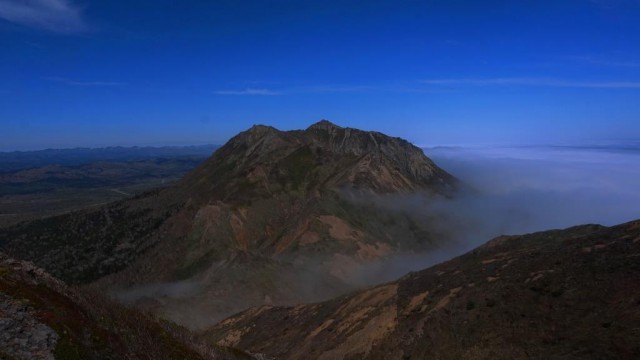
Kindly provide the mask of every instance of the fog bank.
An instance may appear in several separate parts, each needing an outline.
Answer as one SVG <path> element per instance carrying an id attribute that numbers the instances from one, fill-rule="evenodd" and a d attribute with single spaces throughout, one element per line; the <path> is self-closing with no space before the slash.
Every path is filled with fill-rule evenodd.
<path id="1" fill-rule="evenodd" d="M 457 212 L 457 216 L 472 218 L 490 222 L 492 226 L 492 235 L 513 234 L 559 228 L 588 223 L 598 223 L 604 225 L 612 225 L 640 218 L 640 148 L 592 147 L 573 148 L 557 147 L 495 148 L 445 148 L 427 149 L 426 153 L 442 167 L 456 176 L 477 192 L 465 193 L 453 202 L 437 204 L 436 210 Z"/>
<path id="2" fill-rule="evenodd" d="M 359 273 L 365 283 L 377 283 L 396 279 L 410 271 L 420 270 L 462 254 L 500 235 L 514 235 L 587 224 L 615 225 L 640 218 L 640 147 L 597 146 L 599 147 L 484 147 L 473 148 L 453 147 L 426 148 L 425 152 L 435 163 L 461 180 L 464 189 L 452 199 L 427 200 L 419 198 L 393 196 L 384 200 L 384 205 L 409 212 L 418 217 L 437 219 L 435 231 L 447 236 L 448 245 L 425 254 L 406 254 L 397 256 L 389 261 L 367 266 Z"/>

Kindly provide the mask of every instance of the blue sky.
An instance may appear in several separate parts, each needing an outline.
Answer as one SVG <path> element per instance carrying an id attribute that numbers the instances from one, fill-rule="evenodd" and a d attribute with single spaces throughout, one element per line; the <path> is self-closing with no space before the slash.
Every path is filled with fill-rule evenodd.
<path id="1" fill-rule="evenodd" d="M 177 1 L 0 0 L 0 150 L 87 146 L 222 143 L 236 133 L 258 122 L 284 129 L 298 129 L 324 118 L 341 125 L 381 131 L 427 146 L 446 144 L 504 144 L 591 143 L 606 141 L 632 141 L 640 136 L 640 0 L 506 1 L 261 0 Z"/>

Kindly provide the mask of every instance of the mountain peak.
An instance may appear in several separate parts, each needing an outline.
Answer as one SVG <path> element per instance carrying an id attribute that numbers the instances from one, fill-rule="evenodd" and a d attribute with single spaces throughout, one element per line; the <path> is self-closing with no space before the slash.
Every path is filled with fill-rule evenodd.
<path id="1" fill-rule="evenodd" d="M 209 199 L 208 194 L 219 199 L 248 199 L 272 197 L 276 193 L 302 190 L 307 191 L 325 190 L 352 187 L 371 190 L 380 193 L 415 191 L 424 191 L 448 195 L 455 183 L 455 178 L 436 166 L 420 149 L 401 139 L 392 137 L 376 132 L 343 127 L 323 119 L 304 130 L 281 131 L 270 126 L 256 125 L 236 136 L 217 151 L 201 168 L 183 179 L 183 183 L 199 184 L 197 198 Z M 208 174 L 217 174 L 212 179 Z"/>
<path id="2" fill-rule="evenodd" d="M 330 131 L 337 129 L 341 129 L 343 128 L 325 119 L 323 119 L 318 122 L 308 127 L 307 130 L 314 130 L 316 129 Z"/>
<path id="3" fill-rule="evenodd" d="M 274 127 L 266 125 L 258 124 L 254 124 L 248 131 L 252 133 L 264 133 L 276 130 L 277 131 Z"/>

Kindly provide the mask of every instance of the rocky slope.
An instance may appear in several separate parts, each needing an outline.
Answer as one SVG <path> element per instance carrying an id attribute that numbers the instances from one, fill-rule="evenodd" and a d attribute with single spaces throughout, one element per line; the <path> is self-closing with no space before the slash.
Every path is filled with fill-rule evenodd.
<path id="1" fill-rule="evenodd" d="M 351 272 L 361 264 L 402 252 L 424 251 L 438 246 L 446 238 L 433 232 L 430 219 L 417 219 L 407 212 L 376 206 L 375 198 L 384 194 L 414 194 L 427 200 L 432 196 L 451 196 L 456 186 L 456 180 L 429 160 L 420 149 L 403 140 L 379 133 L 341 127 L 322 120 L 305 130 L 285 131 L 258 125 L 234 137 L 209 159 L 171 188 L 146 194 L 101 208 L 23 224 L 0 232 L 0 246 L 14 256 L 32 260 L 55 275 L 73 283 L 93 283 L 97 287 L 115 292 L 120 298 L 166 314 L 185 324 L 200 326 L 251 305 L 266 303 L 291 303 L 327 298 L 353 287 Z"/>
<path id="2" fill-rule="evenodd" d="M 158 322 L 149 316 L 113 303 L 96 295 L 72 289 L 30 263 L 9 258 L 0 252 L 0 359 L 195 359 L 251 359 L 255 357 L 237 350 L 215 346 L 208 346 L 199 342 L 184 329 L 167 322 Z"/>
<path id="3" fill-rule="evenodd" d="M 206 333 L 210 341 L 265 353 L 283 359 L 514 359 L 524 358 L 545 359 L 638 359 L 640 355 L 640 220 L 609 228 L 591 225 L 519 236 L 499 237 L 469 253 L 434 267 L 407 275 L 399 280 L 325 302 L 287 307 L 257 307 L 224 320 Z"/>

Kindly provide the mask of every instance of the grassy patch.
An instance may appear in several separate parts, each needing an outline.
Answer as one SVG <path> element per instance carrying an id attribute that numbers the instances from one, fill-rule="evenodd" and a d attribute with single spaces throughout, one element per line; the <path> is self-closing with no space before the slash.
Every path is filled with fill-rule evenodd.
<path id="1" fill-rule="evenodd" d="M 312 151 L 307 145 L 297 150 L 282 160 L 279 165 L 279 168 L 285 171 L 285 176 L 280 178 L 280 181 L 284 188 L 288 184 L 290 184 L 292 190 L 298 190 L 305 184 L 306 176 L 314 169 L 314 159 Z"/>

